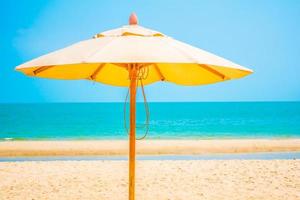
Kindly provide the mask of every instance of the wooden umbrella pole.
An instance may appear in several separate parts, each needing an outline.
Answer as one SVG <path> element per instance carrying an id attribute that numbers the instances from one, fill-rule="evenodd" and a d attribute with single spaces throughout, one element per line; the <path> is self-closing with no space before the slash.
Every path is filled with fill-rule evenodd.
<path id="1" fill-rule="evenodd" d="M 136 89 L 137 87 L 136 83 L 137 79 L 137 69 L 135 64 L 130 64 L 129 74 L 130 78 L 130 125 L 129 146 L 129 200 L 134 200 L 135 198 L 135 148 L 136 136 L 135 132 L 136 126 Z"/>

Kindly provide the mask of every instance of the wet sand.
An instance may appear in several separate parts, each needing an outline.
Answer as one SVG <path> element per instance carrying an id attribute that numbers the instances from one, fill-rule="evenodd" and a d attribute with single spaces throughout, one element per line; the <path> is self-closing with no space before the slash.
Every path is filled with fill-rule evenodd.
<path id="1" fill-rule="evenodd" d="M 242 153 L 265 152 L 275 152 L 296 151 L 300 151 L 300 139 L 230 139 L 226 140 L 147 140 L 137 141 L 137 146 L 136 150 L 138 155 L 162 155 L 166 154 L 181 155 L 187 154 L 192 155 L 212 153 Z M 15 156 L 74 156 L 97 155 L 128 155 L 128 140 L 91 140 L 89 141 L 6 141 L 0 142 L 0 157 Z"/>

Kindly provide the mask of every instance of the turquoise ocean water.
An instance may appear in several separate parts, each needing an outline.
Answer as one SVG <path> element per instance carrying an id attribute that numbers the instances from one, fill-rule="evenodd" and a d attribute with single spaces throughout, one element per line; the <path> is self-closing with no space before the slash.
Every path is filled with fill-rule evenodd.
<path id="1" fill-rule="evenodd" d="M 203 139 L 228 138 L 300 138 L 300 102 L 243 102 L 221 103 L 217 102 L 207 103 L 150 103 L 150 128 L 148 136 L 149 139 L 190 139 L 199 138 Z M 123 103 L 55 103 L 51 104 L 0 104 L 0 140 L 71 140 L 92 139 L 127 139 L 127 134 L 124 128 L 123 115 Z M 145 119 L 143 103 L 138 103 L 137 116 L 137 124 L 142 125 Z M 143 133 L 144 129 L 138 128 L 137 132 L 140 137 Z"/>

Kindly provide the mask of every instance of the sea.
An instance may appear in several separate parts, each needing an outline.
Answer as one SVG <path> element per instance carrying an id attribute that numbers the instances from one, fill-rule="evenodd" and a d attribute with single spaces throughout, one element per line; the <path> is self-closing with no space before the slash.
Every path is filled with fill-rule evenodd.
<path id="1" fill-rule="evenodd" d="M 240 139 L 247 138 L 251 139 L 258 138 L 300 138 L 300 102 L 186 102 L 158 102 L 148 104 L 150 111 L 149 130 L 145 139 Z M 124 103 L 41 103 L 33 104 L 27 103 L 25 104 L 0 104 L 0 140 L 103 140 L 128 139 L 128 134 L 124 124 L 128 127 L 129 113 L 129 108 L 127 104 L 126 111 L 126 123 L 124 119 Z M 137 103 L 137 137 L 142 137 L 146 132 L 146 128 L 145 123 L 146 119 L 145 108 L 143 103 Z"/>

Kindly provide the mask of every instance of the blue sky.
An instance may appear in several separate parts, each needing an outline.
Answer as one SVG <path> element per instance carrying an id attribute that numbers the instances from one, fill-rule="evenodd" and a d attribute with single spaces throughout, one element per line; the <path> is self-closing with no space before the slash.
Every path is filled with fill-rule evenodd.
<path id="1" fill-rule="evenodd" d="M 0 34 L 0 102 L 81 102 L 124 101 L 126 89 L 99 84 L 86 81 L 68 81 L 30 78 L 14 71 L 14 67 L 28 60 L 79 41 L 90 38 L 97 33 L 127 24 L 129 14 L 134 11 L 138 14 L 140 25 L 160 31 L 172 37 L 221 56 L 241 65 L 253 69 L 255 73 L 245 78 L 211 85 L 196 87 L 179 86 L 168 83 L 158 83 L 145 87 L 149 101 L 285 101 L 289 100 L 300 101 L 300 36 L 300 28 L 299 24 L 300 14 L 300 1 L 293 0 L 247 1 L 228 0 L 222 1 L 199 1 L 110 1 L 88 0 L 83 1 L 69 0 L 9 0 L 0 2 L 0 21 L 1 25 Z M 138 99 L 142 99 L 139 94 Z"/>

